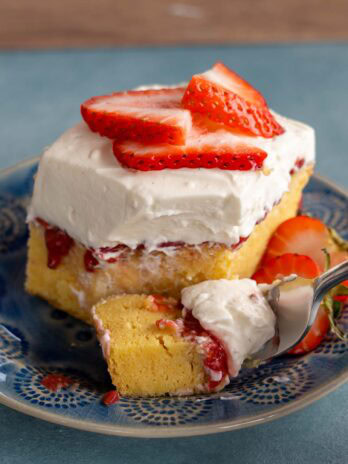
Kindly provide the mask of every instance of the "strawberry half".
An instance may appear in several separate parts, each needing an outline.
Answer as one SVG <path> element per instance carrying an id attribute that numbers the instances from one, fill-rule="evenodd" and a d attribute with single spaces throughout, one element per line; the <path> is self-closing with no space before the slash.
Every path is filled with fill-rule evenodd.
<path id="1" fill-rule="evenodd" d="M 114 143 L 113 148 L 115 156 L 122 165 L 131 168 L 144 171 L 169 169 L 192 168 L 217 168 L 227 170 L 257 170 L 262 168 L 264 159 L 267 157 L 267 153 L 261 149 L 247 145 L 241 142 L 237 135 L 224 130 L 212 131 L 197 125 L 192 130 L 187 137 L 186 144 L 181 146 L 175 146 L 166 144 L 149 146 L 142 144 L 132 142 Z"/>
<path id="2" fill-rule="evenodd" d="M 292 274 L 296 274 L 300 277 L 308 279 L 317 278 L 320 274 L 320 269 L 314 260 L 307 256 L 289 253 L 271 259 L 256 272 L 252 278 L 258 283 L 266 283 L 270 284 L 278 278 L 287 276 Z M 301 342 L 289 351 L 290 354 L 304 354 L 316 348 L 324 338 L 330 327 L 330 322 L 325 308 L 321 305 L 316 320 L 308 333 Z"/>
<path id="3" fill-rule="evenodd" d="M 280 125 L 269 110 L 266 102 L 262 95 L 247 82 L 234 72 L 221 63 L 217 63 L 209 70 L 201 74 L 194 75 L 189 83 L 182 100 L 182 106 L 193 112 L 199 113 L 214 121 L 230 127 L 243 129 L 248 134 L 270 138 L 284 133 L 284 129 Z"/>
<path id="4" fill-rule="evenodd" d="M 322 271 L 325 265 L 325 256 L 322 249 L 328 247 L 329 239 L 329 232 L 326 226 L 318 219 L 306 216 L 297 216 L 282 223 L 276 230 L 271 238 L 263 259 L 263 263 L 267 262 L 268 260 L 285 253 L 296 253 L 308 256 L 314 260 L 319 266 Z"/>
<path id="5" fill-rule="evenodd" d="M 322 341 L 327 333 L 330 327 L 330 322 L 326 311 L 324 306 L 320 306 L 316 319 L 310 330 L 300 343 L 295 346 L 295 347 L 288 351 L 289 354 L 301 355 L 309 352 L 314 350 Z"/>
<path id="6" fill-rule="evenodd" d="M 93 97 L 81 105 L 81 114 L 91 130 L 100 134 L 119 141 L 128 140 L 149 144 L 167 143 L 176 145 L 185 143 L 186 136 L 192 124 L 190 111 L 181 108 L 181 100 L 184 93 L 184 88 L 163 88 L 165 89 L 121 92 L 108 95 Z"/>
<path id="7" fill-rule="evenodd" d="M 320 274 L 320 269 L 316 262 L 308 256 L 291 253 L 286 253 L 269 260 L 256 271 L 252 277 L 257 283 L 265 283 L 270 284 L 279 278 L 288 276 L 294 274 L 306 279 L 312 279 L 318 277 Z"/>

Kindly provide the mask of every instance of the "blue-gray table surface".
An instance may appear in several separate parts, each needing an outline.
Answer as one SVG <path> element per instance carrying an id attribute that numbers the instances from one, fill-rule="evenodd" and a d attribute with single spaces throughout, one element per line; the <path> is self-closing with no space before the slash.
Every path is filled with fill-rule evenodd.
<path id="1" fill-rule="evenodd" d="M 38 154 L 64 130 L 79 120 L 79 104 L 90 96 L 151 83 L 172 84 L 186 80 L 194 73 L 208 68 L 213 62 L 221 60 L 252 82 L 266 97 L 271 107 L 281 113 L 308 123 L 317 130 L 317 171 L 343 187 L 348 188 L 348 143 L 348 44 L 195 47 L 165 48 L 11 52 L 0 52 L 0 167 L 6 167 Z M 348 420 L 347 415 L 348 383 L 311 406 L 282 419 L 252 428 L 209 436 L 174 439 L 150 440 L 104 436 L 71 429 L 44 422 L 0 406 L 0 464 L 29 463 L 128 463 L 201 463 L 299 463 L 312 462 L 329 464 L 348 462 Z"/>

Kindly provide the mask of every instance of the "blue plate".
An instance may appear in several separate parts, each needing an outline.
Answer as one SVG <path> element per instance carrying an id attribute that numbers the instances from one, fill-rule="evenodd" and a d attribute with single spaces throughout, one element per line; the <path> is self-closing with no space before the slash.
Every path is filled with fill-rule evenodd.
<path id="1" fill-rule="evenodd" d="M 241 374 L 222 394 L 182 398 L 171 397 L 150 399 L 138 398 L 124 398 L 109 408 L 101 403 L 102 394 L 112 388 L 93 329 L 83 323 L 53 308 L 45 302 L 29 295 L 24 290 L 27 231 L 25 221 L 26 209 L 32 190 L 38 160 L 34 159 L 3 171 L 0 177 L 0 402 L 19 411 L 53 422 L 86 430 L 116 435 L 150 437 L 187 436 L 225 431 L 257 424 L 282 416 L 311 403 L 343 383 L 348 377 L 348 345 L 329 335 L 315 352 L 302 357 L 286 357 L 278 358 L 254 370 L 244 369 Z M 322 219 L 348 239 L 348 195 L 318 176 L 314 176 L 305 191 L 303 206 L 304 210 Z M 51 374 L 60 374 L 70 379 L 69 385 L 54 392 L 45 386 Z M 342 324 L 348 328 L 348 309 L 342 316 Z"/>

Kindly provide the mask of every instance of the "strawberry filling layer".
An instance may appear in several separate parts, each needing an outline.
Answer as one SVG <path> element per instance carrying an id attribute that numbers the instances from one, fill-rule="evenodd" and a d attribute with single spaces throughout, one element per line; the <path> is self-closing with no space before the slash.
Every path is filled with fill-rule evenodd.
<path id="1" fill-rule="evenodd" d="M 159 329 L 168 329 L 173 331 L 178 335 L 197 345 L 203 358 L 204 369 L 208 380 L 205 386 L 206 390 L 213 391 L 224 387 L 229 381 L 227 354 L 221 342 L 213 335 L 202 327 L 200 323 L 192 314 L 192 312 L 184 308 L 183 313 L 183 317 L 174 321 L 165 319 L 158 320 L 156 324 Z"/>
<path id="2" fill-rule="evenodd" d="M 203 354 L 203 363 L 209 379 L 208 388 L 211 391 L 217 389 L 221 384 L 225 385 L 229 378 L 228 371 L 227 356 L 222 344 L 216 337 L 205 330 L 203 328 L 197 319 L 193 316 L 191 311 L 185 310 L 183 329 L 182 335 L 199 344 Z"/>
<path id="3" fill-rule="evenodd" d="M 74 244 L 74 240 L 66 233 L 57 227 L 51 225 L 39 218 L 35 219 L 44 229 L 44 233 L 47 252 L 47 266 L 51 269 L 56 269 L 60 264 L 64 257 L 67 256 L 70 250 Z"/>
<path id="4" fill-rule="evenodd" d="M 49 225 L 48 223 L 40 218 L 36 218 L 36 222 L 44 228 L 45 232 L 45 241 L 47 252 L 47 266 L 51 269 L 56 269 L 61 263 L 64 257 L 68 255 L 75 242 L 68 234 L 57 227 Z M 133 253 L 145 250 L 144 244 L 141 244 L 134 250 L 124 244 L 119 244 L 114 247 L 103 247 L 99 249 L 86 249 L 84 255 L 84 267 L 87 272 L 93 272 L 100 267 L 102 262 L 111 263 L 116 263 L 120 258 L 124 259 Z M 190 245 L 183 242 L 166 242 L 158 245 L 158 249 L 167 248 L 179 249 L 183 247 L 198 247 L 195 245 Z M 242 237 L 239 241 L 230 248 L 234 250 L 239 247 L 249 237 Z M 206 244 L 210 242 L 204 242 L 198 246 Z M 213 243 L 212 246 L 220 244 Z"/>

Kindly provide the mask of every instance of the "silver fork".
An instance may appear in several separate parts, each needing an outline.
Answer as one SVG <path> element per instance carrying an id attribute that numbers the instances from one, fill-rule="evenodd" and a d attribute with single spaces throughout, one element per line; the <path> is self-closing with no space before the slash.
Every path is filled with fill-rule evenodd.
<path id="1" fill-rule="evenodd" d="M 268 300 L 277 318 L 277 328 L 275 337 L 267 342 L 258 352 L 251 355 L 252 359 L 261 361 L 278 356 L 289 350 L 298 344 L 305 336 L 309 331 L 315 321 L 320 304 L 323 298 L 328 291 L 340 283 L 348 278 L 348 260 L 347 260 L 327 271 L 313 281 L 306 281 L 302 287 L 297 291 L 301 299 L 293 304 L 289 303 L 294 280 L 290 282 L 283 282 L 274 287 L 269 291 Z"/>

